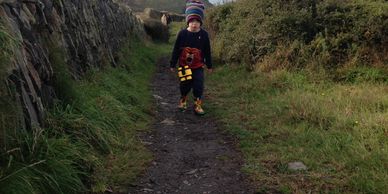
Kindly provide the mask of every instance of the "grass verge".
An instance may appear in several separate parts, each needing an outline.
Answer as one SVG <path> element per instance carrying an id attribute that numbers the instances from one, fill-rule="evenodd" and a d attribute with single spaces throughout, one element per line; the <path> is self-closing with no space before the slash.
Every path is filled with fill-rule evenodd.
<path id="1" fill-rule="evenodd" d="M 80 81 L 72 81 L 64 62 L 63 51 L 57 48 L 51 49 L 50 60 L 54 66 L 54 70 L 57 74 L 54 83 L 55 88 L 61 100 L 55 103 L 53 109 L 49 111 L 46 126 L 41 129 L 35 129 L 31 131 L 17 130 L 7 133 L 7 148 L 1 150 L 0 169 L 0 193 L 62 193 L 103 192 L 108 189 L 118 192 L 124 192 L 128 186 L 145 167 L 151 159 L 151 153 L 139 142 L 138 133 L 147 129 L 152 120 L 151 112 L 152 102 L 149 84 L 155 68 L 155 61 L 165 51 L 161 48 L 166 46 L 137 41 L 133 41 L 124 46 L 120 54 L 119 67 L 100 70 L 92 70 Z"/>
<path id="2" fill-rule="evenodd" d="M 243 169 L 249 173 L 262 193 L 274 192 L 291 193 L 388 193 L 388 129 L 388 88 L 386 82 L 370 82 L 365 79 L 360 79 L 356 82 L 335 82 L 317 79 L 314 75 L 302 72 L 292 72 L 284 70 L 278 70 L 268 73 L 247 73 L 244 67 L 222 66 L 213 75 L 208 77 L 208 91 L 211 104 L 211 109 L 225 124 L 227 130 L 238 137 L 240 141 L 239 145 L 245 157 L 246 164 Z M 301 161 L 309 168 L 305 171 L 293 171 L 288 169 L 288 162 Z"/>

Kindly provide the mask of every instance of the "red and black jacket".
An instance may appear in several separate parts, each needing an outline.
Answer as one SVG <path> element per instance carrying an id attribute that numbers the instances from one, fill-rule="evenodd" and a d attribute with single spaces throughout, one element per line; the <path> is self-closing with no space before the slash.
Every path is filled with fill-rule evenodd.
<path id="1" fill-rule="evenodd" d="M 179 66 L 188 65 L 192 69 L 202 68 L 205 64 L 210 70 L 212 68 L 212 64 L 210 42 L 208 34 L 205 30 L 202 29 L 198 32 L 190 32 L 186 29 L 182 29 L 178 34 L 174 47 L 171 60 L 170 61 L 170 67 L 175 68 L 177 63 Z"/>

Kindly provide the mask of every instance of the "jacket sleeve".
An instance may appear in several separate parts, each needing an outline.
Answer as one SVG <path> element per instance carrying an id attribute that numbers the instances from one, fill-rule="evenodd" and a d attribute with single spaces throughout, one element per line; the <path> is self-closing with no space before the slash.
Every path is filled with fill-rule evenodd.
<path id="1" fill-rule="evenodd" d="M 211 69 L 213 65 L 212 64 L 211 48 L 210 44 L 210 40 L 207 32 L 204 39 L 205 43 L 204 41 L 204 55 L 205 63 L 208 69 Z"/>
<path id="2" fill-rule="evenodd" d="M 170 66 L 171 68 L 175 68 L 179 58 L 180 53 L 180 49 L 182 40 L 182 32 L 181 30 L 178 34 L 177 39 L 176 39 L 172 53 L 171 59 L 170 62 Z"/>

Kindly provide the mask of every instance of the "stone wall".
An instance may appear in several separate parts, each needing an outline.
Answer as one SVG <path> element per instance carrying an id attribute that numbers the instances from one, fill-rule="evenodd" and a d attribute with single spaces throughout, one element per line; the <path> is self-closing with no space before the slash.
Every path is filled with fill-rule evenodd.
<path id="1" fill-rule="evenodd" d="M 2 83 L 6 83 L 9 88 L 13 88 L 15 100 L 23 110 L 25 120 L 23 126 L 29 128 L 43 124 L 45 110 L 56 97 L 52 82 L 56 75 L 54 65 L 49 56 L 53 52 L 60 52 L 64 59 L 65 66 L 69 71 L 73 79 L 80 79 L 90 68 L 98 68 L 104 65 L 116 66 L 118 51 L 123 42 L 127 42 L 132 35 L 142 38 L 146 36 L 142 25 L 132 13 L 131 9 L 112 0 L 0 0 L 0 22 L 14 39 L 15 45 L 12 51 L 11 63 L 0 66 L 5 69 L 7 75 L 1 78 Z"/>

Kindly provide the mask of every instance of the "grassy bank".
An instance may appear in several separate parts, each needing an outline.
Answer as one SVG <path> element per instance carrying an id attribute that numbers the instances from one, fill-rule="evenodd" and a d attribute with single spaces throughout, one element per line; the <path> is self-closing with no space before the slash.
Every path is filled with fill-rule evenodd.
<path id="1" fill-rule="evenodd" d="M 225 122 L 228 130 L 240 138 L 240 145 L 246 160 L 245 169 L 257 183 L 263 193 L 279 191 L 286 193 L 388 193 L 388 148 L 388 91 L 387 46 L 388 39 L 386 27 L 388 4 L 381 0 L 351 1 L 333 1 L 329 0 L 315 1 L 308 0 L 294 1 L 267 1 L 241 0 L 234 3 L 223 5 L 210 10 L 207 15 L 206 23 L 212 38 L 214 55 L 220 63 L 235 64 L 231 66 L 222 66 L 210 79 L 210 89 L 213 105 L 217 115 Z M 294 172 L 288 169 L 288 162 L 300 161 L 307 165 L 308 171 Z"/>
<path id="2" fill-rule="evenodd" d="M 208 77 L 208 91 L 213 111 L 226 124 L 226 129 L 240 139 L 240 146 L 245 157 L 246 163 L 244 168 L 256 182 L 259 189 L 264 193 L 275 191 L 286 193 L 330 192 L 335 193 L 387 193 L 388 171 L 388 88 L 386 82 L 378 82 L 338 83 L 328 80 L 318 79 L 317 76 L 301 72 L 293 72 L 285 70 L 279 70 L 268 73 L 248 73 L 244 67 L 224 66 L 218 68 L 217 72 Z M 301 161 L 308 167 L 307 171 L 297 172 L 287 169 L 288 162 Z"/>
<path id="3" fill-rule="evenodd" d="M 62 51 L 54 48 L 50 54 L 50 59 L 53 63 L 57 74 L 54 83 L 56 91 L 61 100 L 57 101 L 52 110 L 48 111 L 48 118 L 44 128 L 31 131 L 11 130 L 7 133 L 6 144 L 1 151 L 0 167 L 0 193 L 76 193 L 84 191 L 102 192 L 109 188 L 116 192 L 125 191 L 128 185 L 144 168 L 151 159 L 151 154 L 143 146 L 137 137 L 140 131 L 147 130 L 152 118 L 150 114 L 152 101 L 149 83 L 155 68 L 155 59 L 163 53 L 162 45 L 133 41 L 122 49 L 118 68 L 106 68 L 102 70 L 91 70 L 81 81 L 75 81 L 71 79 L 64 65 Z"/>

